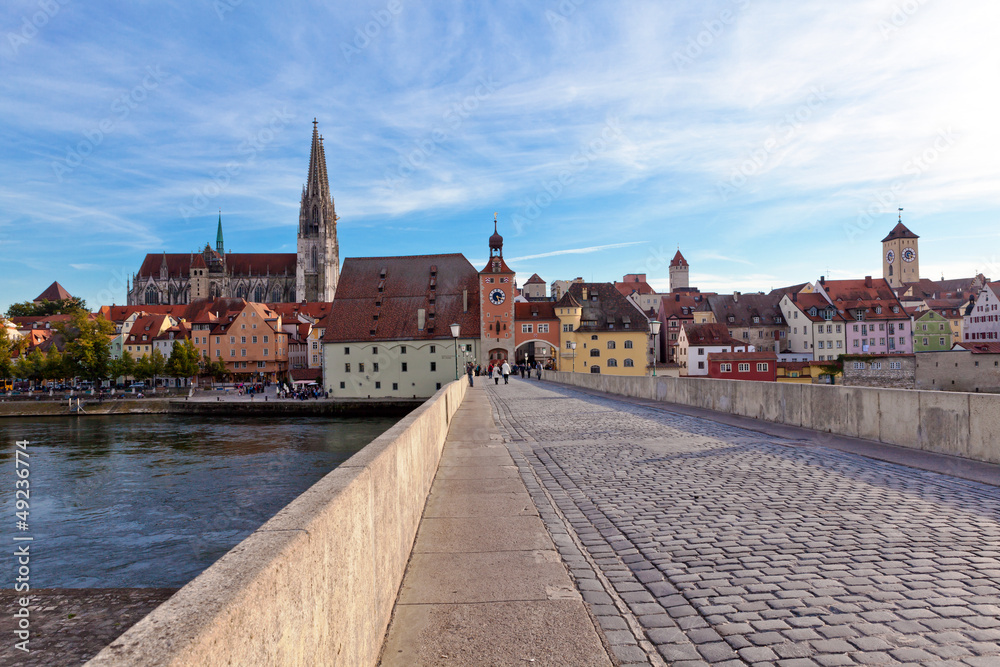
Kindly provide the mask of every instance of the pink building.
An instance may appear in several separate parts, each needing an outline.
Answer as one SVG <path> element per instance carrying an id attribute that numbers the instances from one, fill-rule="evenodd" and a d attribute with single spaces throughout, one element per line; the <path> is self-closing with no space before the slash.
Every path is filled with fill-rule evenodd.
<path id="1" fill-rule="evenodd" d="M 912 322 L 893 290 L 885 279 L 874 279 L 869 275 L 862 280 L 825 280 L 822 276 L 815 286 L 815 292 L 822 294 L 839 312 L 846 320 L 846 354 L 909 354 L 913 353 L 912 340 Z"/>

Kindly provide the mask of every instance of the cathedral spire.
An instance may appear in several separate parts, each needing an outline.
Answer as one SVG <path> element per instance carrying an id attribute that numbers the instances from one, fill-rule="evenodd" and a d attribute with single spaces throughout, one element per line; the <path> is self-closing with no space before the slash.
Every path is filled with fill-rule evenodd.
<path id="1" fill-rule="evenodd" d="M 223 232 L 222 227 L 221 214 L 221 210 L 220 208 L 217 230 L 216 249 L 219 254 L 224 254 Z"/>

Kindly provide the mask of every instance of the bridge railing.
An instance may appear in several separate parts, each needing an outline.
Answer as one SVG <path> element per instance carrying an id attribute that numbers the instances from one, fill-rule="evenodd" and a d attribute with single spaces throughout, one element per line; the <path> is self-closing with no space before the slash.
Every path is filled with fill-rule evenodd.
<path id="1" fill-rule="evenodd" d="M 430 487 L 435 476 L 449 425 L 467 390 L 465 379 L 450 384 L 280 511 L 274 517 L 91 660 L 90 665 L 372 665 L 376 663 Z"/>
<path id="2" fill-rule="evenodd" d="M 808 428 L 819 431 L 952 455 L 992 463 L 1000 462 L 1000 395 L 989 394 L 805 384 L 676 377 L 624 377 L 601 374 L 543 371 L 543 379 L 625 396 L 661 401 Z"/>

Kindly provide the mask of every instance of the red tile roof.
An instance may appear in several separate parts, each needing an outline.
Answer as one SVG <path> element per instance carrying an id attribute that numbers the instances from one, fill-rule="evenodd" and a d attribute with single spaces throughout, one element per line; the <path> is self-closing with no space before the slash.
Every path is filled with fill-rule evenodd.
<path id="1" fill-rule="evenodd" d="M 806 318 L 813 322 L 833 321 L 840 322 L 846 321 L 846 319 L 839 311 L 836 306 L 832 306 L 820 293 L 792 293 L 788 297 L 796 307 L 801 310 Z M 823 315 L 823 311 L 828 309 L 833 310 L 833 315 L 831 320 L 827 320 Z M 809 312 L 814 308 L 817 310 L 815 316 Z"/>
<path id="2" fill-rule="evenodd" d="M 227 253 L 225 257 L 227 270 L 234 275 L 269 275 L 295 274 L 297 255 L 293 253 Z M 139 269 L 138 277 L 159 277 L 161 265 L 166 261 L 168 276 L 188 277 L 193 263 L 199 268 L 204 268 L 204 258 L 201 253 L 149 253 Z"/>
<path id="3" fill-rule="evenodd" d="M 525 282 L 525 285 L 530 284 L 538 283 L 545 284 L 544 280 L 540 278 L 536 272 Z"/>
<path id="4" fill-rule="evenodd" d="M 462 338 L 480 338 L 479 274 L 462 254 L 452 254 L 386 257 L 350 258 L 345 260 L 331 312 L 326 321 L 325 342 L 439 339 L 451 339 L 450 324 L 459 323 Z M 423 330 L 418 329 L 418 309 L 425 310 L 425 326 Z M 463 290 L 467 295 L 468 310 L 463 310 Z"/>
<path id="5" fill-rule="evenodd" d="M 549 301 L 536 301 L 538 302 L 515 303 L 515 321 L 524 321 L 550 319 L 558 319 L 555 310 L 555 302 Z"/>
<path id="6" fill-rule="evenodd" d="M 898 299 L 894 290 L 890 287 L 885 279 L 873 279 L 868 276 L 864 279 L 846 280 L 827 280 L 819 284 L 825 290 L 836 307 L 850 320 L 854 319 L 852 311 L 865 309 L 864 320 L 886 320 L 909 319 Z M 882 312 L 875 312 L 878 307 Z M 897 309 L 894 313 L 893 308 Z"/>
<path id="7" fill-rule="evenodd" d="M 73 298 L 71 294 L 62 286 L 57 281 L 54 282 L 39 295 L 34 300 L 34 302 L 47 301 L 55 301 Z"/>
<path id="8" fill-rule="evenodd" d="M 1000 354 L 1000 342 L 963 342 L 961 343 L 957 343 L 956 345 L 964 348 L 975 354 Z"/>
<path id="9" fill-rule="evenodd" d="M 688 266 L 688 263 L 681 253 L 682 252 L 678 249 L 675 255 L 668 266 L 673 267 L 682 266 L 684 267 Z"/>
<path id="10" fill-rule="evenodd" d="M 615 282 L 614 287 L 624 296 L 628 296 L 634 292 L 637 292 L 642 295 L 655 294 L 655 290 L 645 281 L 630 281 L 628 282 Z"/>
<path id="11" fill-rule="evenodd" d="M 727 325 L 720 323 L 705 323 L 695 324 L 691 322 L 684 322 L 682 326 L 689 345 L 705 345 L 748 346 L 749 342 L 736 339 L 731 337 Z"/>
<path id="12" fill-rule="evenodd" d="M 772 361 L 777 362 L 777 355 L 773 352 L 750 352 L 728 351 L 727 352 L 709 353 L 706 358 L 710 361 Z"/>

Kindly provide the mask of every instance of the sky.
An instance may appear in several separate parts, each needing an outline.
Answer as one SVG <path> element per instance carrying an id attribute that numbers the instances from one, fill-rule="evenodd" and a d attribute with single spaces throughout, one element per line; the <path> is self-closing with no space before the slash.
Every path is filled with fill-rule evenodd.
<path id="1" fill-rule="evenodd" d="M 901 218 L 920 238 L 921 274 L 932 279 L 1000 274 L 1000 125 L 997 121 L 1000 3 L 918 0 L 601 2 L 594 0 L 267 2 L 260 0 L 122 1 L 6 0 L 0 13 L 0 308 L 33 298 L 55 280 L 92 306 L 125 302 L 125 284 L 149 252 L 193 252 L 213 241 L 220 209 L 228 251 L 295 252 L 300 194 L 306 179 L 313 118 L 324 138 L 342 258 L 457 252 L 484 265 L 496 212 L 506 258 L 522 282 L 536 272 L 544 279 L 620 280 L 625 273 L 646 273 L 652 286 L 667 290 L 669 261 L 679 246 L 690 263 L 690 282 L 704 291 L 758 291 L 809 281 L 881 275 L 881 240 Z"/>

